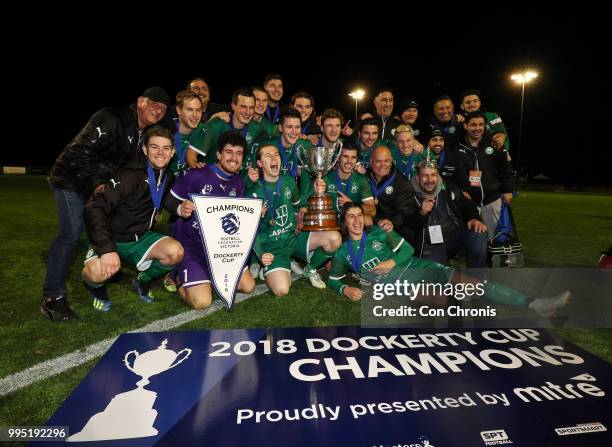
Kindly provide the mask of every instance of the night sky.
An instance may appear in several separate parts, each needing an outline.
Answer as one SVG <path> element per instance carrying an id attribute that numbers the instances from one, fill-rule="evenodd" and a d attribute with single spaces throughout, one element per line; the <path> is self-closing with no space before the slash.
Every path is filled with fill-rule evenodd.
<path id="1" fill-rule="evenodd" d="M 150 85 L 162 85 L 173 97 L 193 76 L 202 76 L 209 82 L 213 102 L 229 102 L 232 91 L 237 87 L 261 84 L 266 73 L 279 72 L 285 79 L 285 100 L 300 89 L 314 94 L 318 114 L 328 107 L 336 107 L 353 120 L 355 103 L 347 94 L 358 86 L 370 93 L 359 106 L 361 112 L 371 107 L 372 94 L 378 87 L 389 86 L 395 90 L 396 107 L 407 97 L 416 96 L 421 104 L 421 116 L 430 116 L 433 98 L 445 93 L 456 99 L 465 88 L 479 88 L 486 108 L 501 115 L 511 137 L 511 154 L 518 144 L 521 87 L 510 80 L 510 74 L 522 68 L 531 68 L 539 72 L 539 77 L 526 87 L 522 165 L 552 177 L 555 183 L 612 185 L 604 163 L 610 150 L 601 134 L 608 120 L 601 114 L 606 112 L 602 92 L 609 90 L 595 50 L 583 32 L 581 41 L 560 26 L 555 32 L 524 29 L 520 37 L 505 33 L 478 33 L 470 37 L 458 36 L 435 39 L 423 34 L 419 37 L 399 31 L 383 39 L 361 38 L 357 44 L 346 44 L 345 34 L 336 47 L 326 42 L 324 34 L 292 46 L 286 41 L 274 48 L 258 48 L 242 53 L 234 51 L 231 43 L 202 48 L 190 45 L 189 57 L 177 57 L 177 46 L 163 45 L 154 50 L 142 51 L 110 43 L 103 36 L 96 34 L 57 39 L 39 48 L 35 62 L 28 55 L 20 54 L 20 60 L 32 65 L 19 80 L 42 92 L 43 120 L 37 131 L 44 132 L 45 138 L 37 137 L 35 145 L 27 150 L 3 150 L 0 163 L 50 167 L 55 158 L 95 111 L 105 106 L 130 104 Z M 17 124 L 21 135 L 32 131 L 27 122 Z M 83 49 L 74 42 L 86 38 L 90 49 Z"/>

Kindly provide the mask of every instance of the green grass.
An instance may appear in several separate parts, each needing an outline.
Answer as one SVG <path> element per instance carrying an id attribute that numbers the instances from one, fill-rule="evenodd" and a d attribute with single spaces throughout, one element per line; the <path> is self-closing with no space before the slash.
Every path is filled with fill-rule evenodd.
<path id="1" fill-rule="evenodd" d="M 109 292 L 113 300 L 113 310 L 108 313 L 99 313 L 91 307 L 89 298 L 80 281 L 80 273 L 86 242 L 84 236 L 77 251 L 68 282 L 71 305 L 81 318 L 68 324 L 51 324 L 39 314 L 41 289 L 44 279 L 47 251 L 57 229 L 57 220 L 53 196 L 43 177 L 21 176 L 0 176 L 0 202 L 4 211 L 0 229 L 3 251 L 0 261 L 0 310 L 5 317 L 0 328 L 0 378 L 41 362 L 144 325 L 149 322 L 187 311 L 174 294 L 167 293 L 158 283 L 153 289 L 159 301 L 148 306 L 136 298 L 129 285 L 129 273 L 120 283 L 109 285 Z M 531 192 L 521 192 L 513 207 L 529 267 L 588 267 L 596 265 L 600 251 L 610 245 L 612 230 L 612 196 Z M 232 312 L 219 311 L 181 327 L 176 330 L 347 325 L 359 325 L 361 306 L 328 291 L 316 291 L 304 281 L 296 281 L 289 296 L 278 299 L 266 293 L 235 305 Z M 0 425 L 42 425 L 94 365 L 96 360 L 0 399 Z M 612 330 L 558 329 L 554 332 L 612 363 Z"/>

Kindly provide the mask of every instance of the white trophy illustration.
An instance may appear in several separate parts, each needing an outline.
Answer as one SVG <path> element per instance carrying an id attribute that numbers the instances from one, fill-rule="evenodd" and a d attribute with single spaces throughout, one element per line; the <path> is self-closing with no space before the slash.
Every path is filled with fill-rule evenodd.
<path id="1" fill-rule="evenodd" d="M 142 377 L 137 383 L 136 389 L 114 396 L 103 412 L 98 413 L 92 416 L 81 431 L 67 438 L 67 442 L 76 442 L 123 439 L 147 437 L 157 435 L 158 431 L 153 425 L 158 412 L 152 408 L 158 394 L 153 391 L 143 389 L 149 382 L 150 377 L 168 370 L 178 365 L 190 356 L 192 349 L 186 348 L 177 353 L 166 348 L 167 338 L 157 348 L 140 354 L 135 350 L 127 352 L 124 358 L 125 365 L 129 370 Z M 129 356 L 134 354 L 133 366 L 129 362 Z"/>

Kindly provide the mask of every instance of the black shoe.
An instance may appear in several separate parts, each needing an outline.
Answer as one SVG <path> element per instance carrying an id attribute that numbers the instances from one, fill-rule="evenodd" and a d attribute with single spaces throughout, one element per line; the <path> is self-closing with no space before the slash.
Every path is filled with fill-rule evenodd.
<path id="1" fill-rule="evenodd" d="M 58 297 L 44 297 L 41 306 L 41 313 L 49 318 L 51 322 L 63 322 L 78 318 L 77 316 L 68 305 L 66 298 L 63 296 Z"/>

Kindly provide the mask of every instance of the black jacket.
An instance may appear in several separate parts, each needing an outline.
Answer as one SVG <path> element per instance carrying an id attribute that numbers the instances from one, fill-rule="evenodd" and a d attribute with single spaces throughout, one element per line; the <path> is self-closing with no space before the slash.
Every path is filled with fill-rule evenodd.
<path id="1" fill-rule="evenodd" d="M 429 118 L 429 133 L 428 138 L 432 131 L 437 129 L 443 131 L 445 143 L 445 148 L 453 148 L 459 141 L 463 140 L 465 133 L 464 124 L 456 121 L 456 117 L 455 116 L 447 123 L 440 123 L 435 117 Z"/>
<path id="2" fill-rule="evenodd" d="M 462 226 L 467 226 L 468 221 L 474 219 L 481 220 L 478 210 L 474 202 L 466 197 L 461 190 L 452 184 L 446 183 L 446 189 L 438 188 L 437 196 L 439 201 L 442 195 L 443 202 L 447 204 L 447 208 L 444 212 L 457 227 Z M 423 216 L 420 212 L 422 202 L 425 198 L 425 194 L 419 188 L 416 178 L 412 178 L 412 183 L 415 190 L 414 194 L 409 203 L 408 208 L 409 214 L 405 224 L 413 231 L 416 236 L 415 245 L 419 249 L 424 246 L 425 232 L 429 223 L 430 213 Z M 449 234 L 444 231 L 445 227 L 443 226 L 443 236 L 446 241 Z"/>
<path id="3" fill-rule="evenodd" d="M 382 139 L 390 141 L 394 141 L 394 130 L 403 123 L 396 117 L 392 115 L 385 120 L 379 115 L 375 112 L 372 113 L 374 117 L 378 123 L 379 127 L 379 139 Z"/>
<path id="4" fill-rule="evenodd" d="M 469 194 L 477 205 L 484 206 L 498 199 L 502 193 L 511 193 L 513 189 L 513 178 L 512 166 L 507 157 L 507 153 L 500 149 L 494 149 L 491 142 L 492 135 L 485 133 L 477 149 L 471 146 L 466 137 L 454 147 L 454 153 L 459 165 L 452 178 L 453 183 Z M 469 175 L 469 170 L 482 170 L 481 187 L 470 186 Z"/>
<path id="5" fill-rule="evenodd" d="M 409 204 L 414 193 L 413 189 L 409 181 L 405 177 L 393 170 L 391 174 L 383 178 L 380 183 L 377 183 L 373 175 L 370 175 L 371 182 L 380 187 L 395 173 L 395 178 L 381 193 L 377 198 L 376 213 L 374 220 L 375 224 L 384 219 L 390 220 L 393 224 L 393 230 L 399 234 L 411 244 L 414 239 L 414 235 L 406 224 L 406 220 L 409 215 Z"/>
<path id="6" fill-rule="evenodd" d="M 144 157 L 140 148 L 141 144 L 142 133 L 139 129 L 135 105 L 127 107 L 105 108 L 95 113 L 89 120 L 85 126 L 64 149 L 55 162 L 50 172 L 49 179 L 51 185 L 57 188 L 75 191 L 80 193 L 85 197 L 89 197 L 94 188 L 106 182 L 110 177 L 111 173 L 131 162 L 138 161 L 144 162 Z"/>
<path id="7" fill-rule="evenodd" d="M 90 241 L 95 253 L 99 256 L 106 253 L 117 251 L 115 242 L 129 242 L 137 240 L 155 224 L 155 210 L 149 187 L 147 169 L 141 165 L 137 164 L 128 166 L 114 173 L 109 181 L 105 185 L 104 191 L 94 193 L 86 203 L 84 210 L 84 217 L 85 227 Z M 167 178 L 164 189 L 164 196 L 170 190 L 173 179 L 172 173 L 166 169 L 161 172 L 162 178 L 160 179 L 160 171 L 154 170 L 157 182 L 161 184 Z"/>

